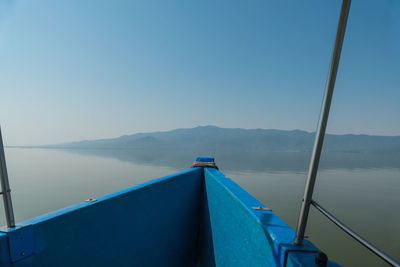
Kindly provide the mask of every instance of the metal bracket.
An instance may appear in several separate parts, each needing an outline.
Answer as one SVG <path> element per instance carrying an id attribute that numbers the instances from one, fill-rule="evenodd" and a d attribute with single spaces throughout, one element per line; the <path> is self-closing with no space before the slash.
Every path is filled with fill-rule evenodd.
<path id="1" fill-rule="evenodd" d="M 12 263 L 20 260 L 29 256 L 33 253 L 34 245 L 34 238 L 33 229 L 31 225 L 25 225 L 27 226 L 18 227 L 6 232 L 8 236 L 9 247 L 10 259 Z"/>
<path id="2" fill-rule="evenodd" d="M 10 188 L 9 190 L 4 191 L 6 192 L 11 192 Z M 3 190 L 2 192 L 1 190 L 0 195 L 4 194 Z"/>
<path id="3" fill-rule="evenodd" d="M 251 208 L 254 210 L 259 210 L 268 211 L 272 211 L 272 209 L 265 207 L 259 206 L 255 206 Z"/>

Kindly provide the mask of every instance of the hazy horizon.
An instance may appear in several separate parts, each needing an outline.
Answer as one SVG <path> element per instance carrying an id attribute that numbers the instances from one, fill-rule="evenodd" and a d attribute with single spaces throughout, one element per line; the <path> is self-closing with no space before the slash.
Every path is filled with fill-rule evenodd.
<path id="1" fill-rule="evenodd" d="M 125 134 L 121 134 L 116 136 L 111 136 L 105 137 L 107 136 L 91 139 L 89 139 L 69 140 L 58 143 L 54 143 L 32 144 L 25 145 L 13 144 L 6 144 L 6 140 L 3 140 L 5 147 L 26 147 L 37 146 L 54 145 L 73 142 L 88 141 L 93 141 L 107 139 L 114 139 L 125 136 L 129 136 L 137 134 L 145 134 L 160 133 L 164 133 L 173 131 L 178 130 L 192 129 L 204 127 L 214 127 L 224 129 L 231 129 L 254 130 L 262 130 L 285 131 L 300 131 L 308 133 L 315 133 L 315 131 L 310 131 L 299 129 L 284 129 L 262 128 L 244 128 L 236 127 L 232 128 L 228 127 L 222 127 L 215 125 L 199 125 L 194 127 L 188 128 L 179 128 L 164 130 L 148 132 L 138 132 Z M 353 135 L 368 136 L 391 137 L 400 137 L 400 135 L 378 135 L 359 133 L 340 133 L 340 134 L 328 132 L 327 131 L 326 135 Z"/>

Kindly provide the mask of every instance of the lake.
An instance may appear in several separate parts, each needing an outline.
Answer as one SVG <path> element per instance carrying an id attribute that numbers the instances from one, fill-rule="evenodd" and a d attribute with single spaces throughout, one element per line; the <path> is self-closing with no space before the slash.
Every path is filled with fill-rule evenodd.
<path id="1" fill-rule="evenodd" d="M 79 202 L 94 197 L 147 181 L 165 175 L 182 170 L 190 166 L 195 158 L 194 152 L 183 155 L 171 155 L 167 161 L 157 161 L 157 157 L 145 155 L 141 158 L 127 156 L 129 152 L 117 153 L 113 151 L 90 151 L 20 148 L 6 148 L 5 152 L 16 220 L 20 221 Z M 357 168 L 342 165 L 324 164 L 322 157 L 321 166 L 326 166 L 319 172 L 313 198 L 354 230 L 400 262 L 400 168 L 386 165 L 370 167 L 356 164 Z M 271 209 L 294 229 L 296 226 L 307 173 L 306 166 L 298 168 L 297 157 L 289 155 L 281 156 L 277 168 L 265 167 L 262 161 L 249 167 L 229 163 L 235 160 L 232 156 L 226 155 L 215 158 L 220 170 Z M 346 266 L 387 266 L 386 264 L 341 231 L 312 207 L 306 236 L 332 259 Z M 5 224 L 3 205 L 1 205 L 0 223 Z M 350 159 L 346 162 L 351 162 L 351 155 L 344 155 Z M 285 162 L 289 163 L 285 169 Z"/>

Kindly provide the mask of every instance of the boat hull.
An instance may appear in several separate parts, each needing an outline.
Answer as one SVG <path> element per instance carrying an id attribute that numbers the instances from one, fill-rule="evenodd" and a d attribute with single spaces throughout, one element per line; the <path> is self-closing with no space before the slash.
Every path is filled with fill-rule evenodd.
<path id="1" fill-rule="evenodd" d="M 0 234 L 0 266 L 7 266 L 313 266 L 315 253 L 319 250 L 308 241 L 303 247 L 293 246 L 294 231 L 278 217 L 240 187 L 215 168 L 196 167 L 87 201 L 22 222 L 15 228 L 2 230 Z M 335 263 L 329 262 L 329 266 L 339 266 Z"/>

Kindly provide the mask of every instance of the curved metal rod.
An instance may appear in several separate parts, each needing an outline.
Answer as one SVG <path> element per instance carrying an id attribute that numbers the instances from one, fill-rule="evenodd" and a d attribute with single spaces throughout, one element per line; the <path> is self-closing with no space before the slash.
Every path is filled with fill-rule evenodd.
<path id="1" fill-rule="evenodd" d="M 351 0 L 343 0 L 336 37 L 329 73 L 326 86 L 324 98 L 317 130 L 315 140 L 314 146 L 310 163 L 306 185 L 302 204 L 298 221 L 294 244 L 298 245 L 302 245 L 304 237 L 311 201 L 316 178 L 320 158 L 325 134 L 329 113 L 331 102 L 337 74 L 342 46 L 344 37 Z"/>
<path id="2" fill-rule="evenodd" d="M 340 221 L 324 208 L 317 203 L 316 201 L 312 200 L 311 203 L 314 207 L 329 219 L 340 228 L 372 252 L 378 256 L 383 260 L 389 264 L 396 267 L 400 267 L 400 263 L 396 261 L 388 255 L 379 249 L 359 235 Z"/>

